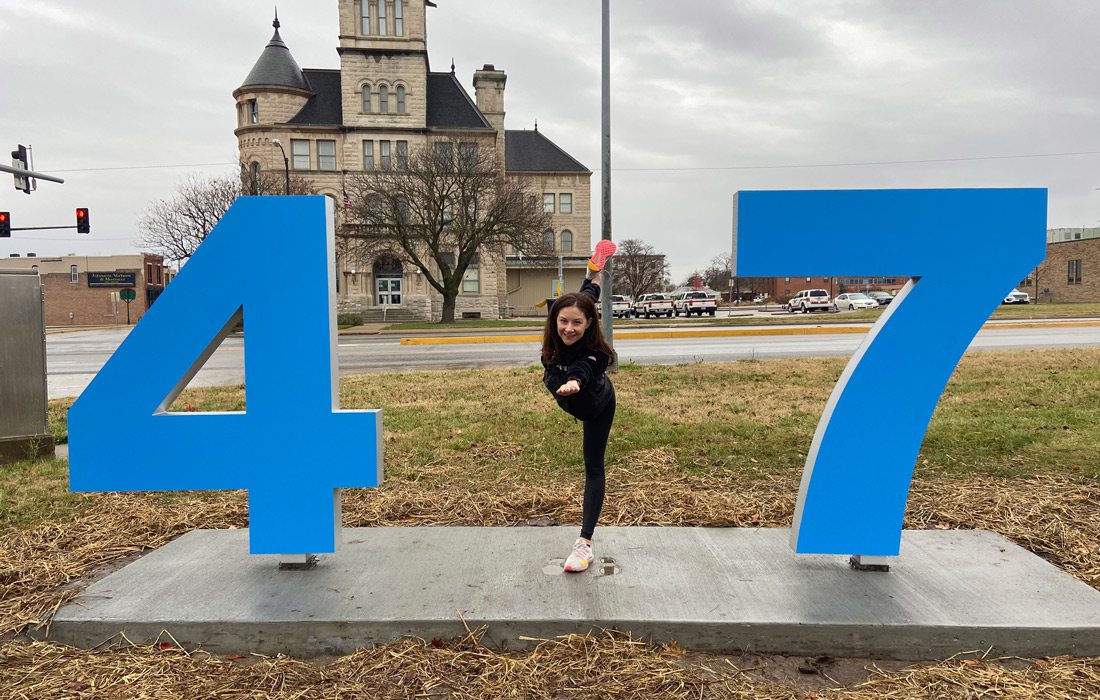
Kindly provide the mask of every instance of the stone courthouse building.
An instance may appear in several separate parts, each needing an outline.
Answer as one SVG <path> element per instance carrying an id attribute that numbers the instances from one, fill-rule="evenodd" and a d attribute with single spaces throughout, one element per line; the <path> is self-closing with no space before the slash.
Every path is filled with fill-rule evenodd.
<path id="1" fill-rule="evenodd" d="M 274 34 L 240 87 L 235 91 L 239 156 L 253 177 L 283 173 L 285 153 L 291 175 L 310 181 L 317 191 L 336 200 L 338 228 L 343 225 L 341 208 L 349 177 L 374 168 L 400 168 L 417 149 L 432 148 L 437 140 L 495 149 L 504 162 L 506 175 L 520 180 L 552 215 L 553 228 L 544 233 L 546 243 L 553 242 L 553 258 L 525 259 L 510 250 L 483 250 L 464 277 L 455 316 L 495 317 L 512 314 L 537 313 L 535 303 L 549 296 L 560 266 L 569 272 L 566 284 L 578 286 L 591 250 L 590 211 L 590 171 L 539 131 L 505 129 L 505 72 L 489 64 L 473 73 L 473 100 L 453 72 L 431 72 L 427 53 L 426 14 L 431 0 L 339 0 L 338 69 L 301 69 L 281 37 L 277 17 Z M 396 251 L 366 261 L 338 253 L 336 272 L 340 311 L 362 313 L 365 319 L 387 318 L 439 320 L 443 299 L 414 267 Z"/>

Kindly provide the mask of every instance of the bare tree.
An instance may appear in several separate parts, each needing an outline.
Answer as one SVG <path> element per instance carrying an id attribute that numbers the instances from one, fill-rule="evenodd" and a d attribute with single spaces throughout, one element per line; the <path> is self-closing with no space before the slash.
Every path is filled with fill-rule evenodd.
<path id="1" fill-rule="evenodd" d="M 243 164 L 240 176 L 204 176 L 192 174 L 179 187 L 172 197 L 153 201 L 139 222 L 140 237 L 137 243 L 144 249 L 161 255 L 170 260 L 182 262 L 191 256 L 236 199 L 243 194 L 282 194 L 285 189 L 283 173 L 262 172 L 257 176 Z M 291 194 L 311 194 L 316 192 L 310 182 L 294 176 L 291 180 Z"/>
<path id="2" fill-rule="evenodd" d="M 139 244 L 142 248 L 161 255 L 173 261 L 182 261 L 190 257 L 240 194 L 241 182 L 237 176 L 208 176 L 190 175 L 171 198 L 158 200 L 152 203 L 139 222 L 140 237 Z"/>
<path id="3" fill-rule="evenodd" d="M 637 239 L 626 239 L 619 243 L 613 268 L 613 288 L 617 293 L 628 294 L 635 300 L 643 294 L 661 290 L 668 286 L 669 268 L 664 255 L 657 254 L 652 246 Z"/>
<path id="4" fill-rule="evenodd" d="M 731 261 L 729 253 L 722 253 L 714 258 L 706 269 L 701 273 L 701 278 L 705 285 L 715 290 L 722 290 L 730 288 L 731 276 Z"/>
<path id="5" fill-rule="evenodd" d="M 540 197 L 524 188 L 520 180 L 506 177 L 490 141 L 482 144 L 441 139 L 379 168 L 349 177 L 347 184 L 346 225 L 339 235 L 347 239 L 347 251 L 364 262 L 384 252 L 416 267 L 443 298 L 441 323 L 454 321 L 456 299 L 466 272 L 485 252 L 502 253 L 507 245 L 522 254 L 538 256 L 551 254 L 544 233 L 551 228 L 551 215 L 543 211 Z"/>

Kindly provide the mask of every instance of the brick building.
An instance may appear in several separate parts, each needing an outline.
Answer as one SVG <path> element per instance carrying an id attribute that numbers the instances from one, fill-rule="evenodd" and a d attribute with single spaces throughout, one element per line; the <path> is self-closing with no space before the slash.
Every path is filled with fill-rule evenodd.
<path id="1" fill-rule="evenodd" d="M 1020 284 L 1020 289 L 1029 293 L 1036 302 L 1070 303 L 1077 302 L 1100 302 L 1100 228 L 1052 229 L 1048 231 L 1047 258 Z"/>
<path id="2" fill-rule="evenodd" d="M 535 311 L 534 303 L 546 297 L 560 261 L 579 280 L 591 249 L 590 214 L 590 171 L 537 130 L 506 130 L 504 97 L 507 74 L 488 64 L 473 73 L 474 99 L 470 97 L 454 73 L 430 71 L 426 35 L 427 0 L 339 0 L 338 70 L 301 69 L 281 37 L 277 17 L 274 34 L 240 87 L 235 92 L 239 158 L 255 179 L 265 172 L 282 173 L 285 163 L 292 175 L 309 181 L 319 193 L 333 198 L 337 206 L 337 227 L 343 227 L 342 206 L 348 178 L 358 172 L 380 168 L 400 168 L 415 150 L 429 148 L 441 140 L 496 150 L 508 177 L 518 178 L 553 216 L 553 228 L 545 233 L 547 242 L 553 241 L 554 259 L 526 260 L 505 250 L 481 250 L 477 263 L 466 272 L 455 313 L 494 318 L 508 311 Z M 396 250 L 367 261 L 338 253 L 336 272 L 340 311 L 361 313 L 366 319 L 381 317 L 384 307 L 388 318 L 439 319 L 443 300 L 414 266 Z"/>
<path id="3" fill-rule="evenodd" d="M 0 259 L 0 269 L 36 269 L 42 279 L 46 321 L 47 326 L 127 324 L 127 306 L 121 292 L 128 289 L 135 290 L 134 299 L 129 305 L 129 321 L 134 324 L 155 301 L 171 278 L 161 256 L 149 254 L 107 256 L 15 257 Z"/>

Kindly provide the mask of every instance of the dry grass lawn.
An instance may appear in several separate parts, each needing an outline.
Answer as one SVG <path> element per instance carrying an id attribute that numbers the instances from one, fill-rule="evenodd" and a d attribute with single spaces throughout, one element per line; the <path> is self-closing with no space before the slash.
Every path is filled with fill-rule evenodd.
<path id="1" fill-rule="evenodd" d="M 822 663 L 822 672 L 806 677 L 780 657 L 697 655 L 672 646 L 656 648 L 611 635 L 547 640 L 531 651 L 502 653 L 480 646 L 476 630 L 464 640 L 400 641 L 337 659 L 228 658 L 174 648 L 119 648 L 84 651 L 27 641 L 16 633 L 47 621 L 52 610 L 76 594 L 72 583 L 99 566 L 162 543 L 194 527 L 246 527 L 246 503 L 242 493 L 119 494 L 76 495 L 65 492 L 65 462 L 23 463 L 0 473 L 0 698 L 356 698 L 360 697 L 673 698 L 1100 698 L 1100 664 L 1097 659 L 957 659 L 931 664 Z M 917 467 L 905 525 L 911 528 L 985 528 L 1002 533 L 1095 587 L 1100 587 L 1100 484 L 1100 349 L 978 353 L 964 359 L 932 422 Z M 609 449 L 608 496 L 602 523 L 764 527 L 789 525 L 805 450 L 843 360 L 819 359 L 669 367 L 626 367 L 615 378 L 620 408 Z M 582 473 L 578 425 L 555 408 L 533 369 L 364 376 L 342 384 L 344 407 L 384 407 L 387 481 L 379 490 L 346 490 L 343 516 L 349 526 L 579 523 Z M 176 409 L 236 409 L 244 399 L 239 388 L 185 392 Z M 64 435 L 63 414 L 55 408 L 56 434 Z M 889 419 L 889 404 L 868 413 Z"/>

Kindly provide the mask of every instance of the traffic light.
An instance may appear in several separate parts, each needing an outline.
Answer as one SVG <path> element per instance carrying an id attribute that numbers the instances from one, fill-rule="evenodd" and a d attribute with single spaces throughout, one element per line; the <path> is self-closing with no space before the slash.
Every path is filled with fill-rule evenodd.
<path id="1" fill-rule="evenodd" d="M 89 212 L 88 208 L 76 208 L 76 220 L 77 224 L 76 227 L 77 233 L 82 233 L 86 234 L 90 232 L 90 225 Z"/>
<path id="2" fill-rule="evenodd" d="M 17 150 L 11 151 L 12 162 L 12 166 L 24 170 L 28 170 L 28 157 L 27 148 L 22 145 L 18 145 Z M 22 191 L 27 194 L 31 194 L 31 178 L 23 175 L 14 175 L 15 189 Z"/>
<path id="3" fill-rule="evenodd" d="M 11 228 L 10 213 L 6 211 L 0 211 L 0 237 L 6 238 L 11 236 Z"/>

